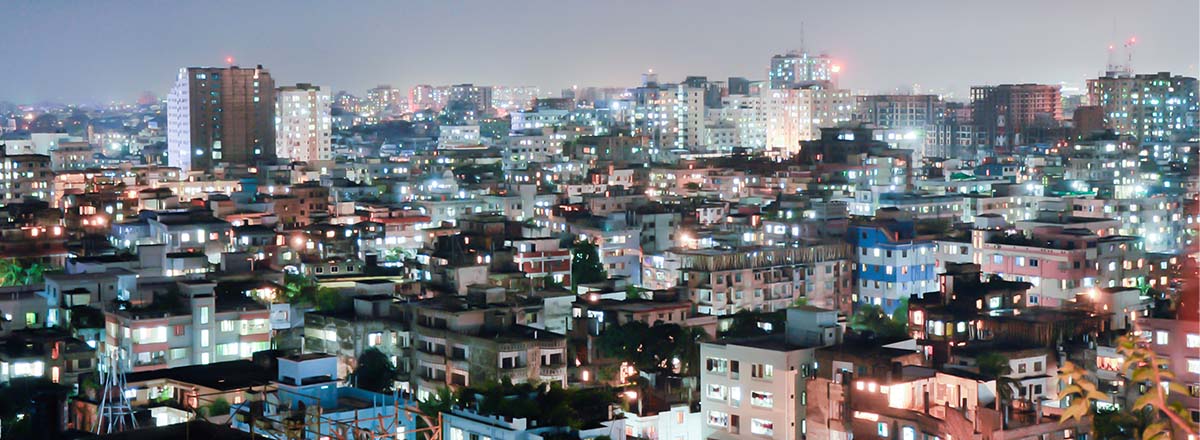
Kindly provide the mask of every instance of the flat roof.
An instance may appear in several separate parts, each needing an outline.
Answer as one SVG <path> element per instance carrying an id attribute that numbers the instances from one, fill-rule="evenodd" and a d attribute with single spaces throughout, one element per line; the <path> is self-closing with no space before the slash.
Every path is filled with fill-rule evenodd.
<path id="1" fill-rule="evenodd" d="M 126 377 L 127 382 L 131 384 L 163 379 L 167 379 L 223 391 L 269 384 L 275 379 L 276 373 L 249 360 L 236 360 L 202 365 L 195 365 L 142 372 L 128 373 Z"/>

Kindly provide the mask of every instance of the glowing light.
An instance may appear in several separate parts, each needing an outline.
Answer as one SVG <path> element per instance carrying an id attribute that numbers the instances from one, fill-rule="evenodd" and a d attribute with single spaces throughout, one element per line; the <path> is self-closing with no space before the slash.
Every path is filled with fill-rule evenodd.
<path id="1" fill-rule="evenodd" d="M 841 69 L 842 69 L 840 65 L 834 65 L 831 67 L 831 71 L 834 73 L 840 73 Z"/>
<path id="2" fill-rule="evenodd" d="M 227 64 L 228 64 L 232 65 L 234 62 L 234 57 L 230 56 L 227 56 L 225 60 Z"/>
<path id="3" fill-rule="evenodd" d="M 854 417 L 859 419 L 863 419 L 872 421 L 876 421 L 879 419 L 879 415 L 874 413 L 865 412 L 859 411 L 854 411 Z"/>

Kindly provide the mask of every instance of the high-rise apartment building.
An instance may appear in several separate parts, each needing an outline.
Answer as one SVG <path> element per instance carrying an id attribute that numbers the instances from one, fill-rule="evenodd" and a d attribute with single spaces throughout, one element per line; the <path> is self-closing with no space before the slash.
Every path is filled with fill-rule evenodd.
<path id="1" fill-rule="evenodd" d="M 478 113 L 483 113 L 489 111 L 493 106 L 493 88 L 489 86 L 478 86 L 471 84 L 459 84 L 448 87 L 447 106 L 457 107 L 462 110 L 474 111 Z"/>
<path id="2" fill-rule="evenodd" d="M 5 145 L 0 143 L 0 204 L 4 205 L 21 202 L 24 198 L 32 198 L 47 201 L 52 201 L 54 174 L 51 165 L 51 159 L 50 155 L 32 154 L 7 154 Z"/>
<path id="3" fill-rule="evenodd" d="M 1063 119 L 1061 92 L 1058 85 L 1023 84 L 1008 84 L 993 86 L 976 86 L 971 88 L 971 103 L 975 129 L 984 137 L 983 145 L 1008 149 L 1026 142 L 1025 131 L 1035 127 L 1051 127 Z"/>
<path id="4" fill-rule="evenodd" d="M 438 110 L 438 106 L 435 99 L 435 88 L 430 85 L 423 84 L 414 86 L 410 89 L 408 102 L 409 106 L 408 110 L 411 112 L 416 112 L 428 109 Z"/>
<path id="5" fill-rule="evenodd" d="M 771 63 L 768 75 L 770 88 L 775 89 L 809 85 L 820 82 L 832 81 L 837 69 L 830 57 L 824 54 L 813 56 L 806 52 L 791 51 L 785 55 L 776 55 L 771 58 Z"/>
<path id="6" fill-rule="evenodd" d="M 944 102 L 936 95 L 922 94 L 924 95 L 867 95 L 858 97 L 857 120 L 887 128 L 902 128 L 923 129 L 936 123 L 944 112 L 946 107 Z"/>
<path id="7" fill-rule="evenodd" d="M 682 84 L 670 87 L 662 96 L 665 97 L 663 110 L 670 115 L 668 124 L 674 148 L 679 149 L 700 150 L 703 146 L 705 138 L 704 101 L 705 88 Z"/>
<path id="8" fill-rule="evenodd" d="M 277 156 L 295 162 L 306 162 L 330 160 L 332 156 L 331 140 L 332 120 L 331 114 L 332 100 L 330 92 L 309 84 L 302 83 L 295 86 L 280 87 L 277 91 L 276 114 Z"/>
<path id="9" fill-rule="evenodd" d="M 789 155 L 798 150 L 800 141 L 813 140 L 820 137 L 820 129 L 824 127 L 833 127 L 850 122 L 854 107 L 854 98 L 849 91 L 815 85 L 801 88 L 762 89 L 765 120 L 765 148 Z M 822 85 L 832 85 L 827 82 Z"/>
<path id="10" fill-rule="evenodd" d="M 1197 113 L 1200 109 L 1197 98 L 1197 79 L 1178 75 L 1173 76 L 1168 72 L 1133 75 L 1109 71 L 1105 76 L 1088 81 L 1089 102 L 1102 108 L 1105 125 L 1121 135 L 1132 136 L 1142 143 L 1160 143 L 1185 140 L 1197 133 Z"/>
<path id="11" fill-rule="evenodd" d="M 224 68 L 210 68 L 194 67 L 181 69 L 168 98 L 167 108 L 168 128 L 168 164 L 186 171 L 211 169 L 215 164 L 249 165 L 275 159 L 275 84 L 268 71 L 260 65 L 254 68 L 242 68 L 235 66 Z"/>
<path id="12" fill-rule="evenodd" d="M 377 118 L 391 110 L 399 107 L 403 98 L 401 91 L 389 85 L 380 85 L 367 91 L 367 99 L 370 110 Z"/>
<path id="13" fill-rule="evenodd" d="M 766 116 L 764 98 L 759 92 L 751 94 L 731 94 L 722 98 L 722 106 L 719 111 L 721 123 L 733 126 L 736 145 L 753 150 L 760 150 L 766 147 Z"/>

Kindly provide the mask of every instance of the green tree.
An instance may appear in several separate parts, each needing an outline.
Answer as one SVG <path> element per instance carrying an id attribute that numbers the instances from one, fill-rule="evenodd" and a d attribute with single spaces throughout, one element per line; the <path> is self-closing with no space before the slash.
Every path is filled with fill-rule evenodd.
<path id="1" fill-rule="evenodd" d="M 782 329 L 786 320 L 785 311 L 769 312 L 758 312 L 747 310 L 741 310 L 730 316 L 729 325 L 721 332 L 720 336 L 728 338 L 742 338 L 762 336 L 771 334 Z M 770 332 L 765 327 L 772 328 Z"/>
<path id="2" fill-rule="evenodd" d="M 32 412 L 52 396 L 65 396 L 68 391 L 66 387 L 51 383 L 48 379 L 40 378 L 18 378 L 0 386 L 0 438 L 42 438 L 33 431 L 36 427 L 33 422 L 34 416 Z"/>
<path id="3" fill-rule="evenodd" d="M 222 397 L 218 397 L 210 404 L 203 407 L 203 412 L 205 416 L 210 417 L 222 415 L 228 415 L 230 412 L 231 406 L 229 402 Z"/>
<path id="4" fill-rule="evenodd" d="M 16 259 L 10 258 L 6 258 L 4 259 L 0 259 L 0 287 L 20 285 L 23 271 Z"/>
<path id="5" fill-rule="evenodd" d="M 702 328 L 684 328 L 675 324 L 657 323 L 651 327 L 640 321 L 631 321 L 621 325 L 608 327 L 600 335 L 597 341 L 597 347 L 602 354 L 633 364 L 636 368 L 643 371 L 666 370 L 674 370 L 674 360 L 679 360 L 680 372 L 696 371 L 700 362 L 699 355 L 699 343 L 708 340 L 708 334 Z"/>
<path id="6" fill-rule="evenodd" d="M 1143 431 L 1148 424 L 1145 411 L 1131 412 L 1114 409 L 1097 409 L 1093 418 L 1094 433 L 1098 440 L 1123 440 L 1136 438 L 1138 434 Z"/>
<path id="7" fill-rule="evenodd" d="M 450 411 L 457 404 L 458 400 L 454 393 L 449 388 L 441 387 L 432 395 L 422 402 L 417 403 L 419 412 L 417 421 L 418 429 L 426 428 L 438 425 L 439 414 Z M 432 430 L 421 431 L 425 440 L 434 440 Z"/>
<path id="8" fill-rule="evenodd" d="M 556 281 L 552 275 L 548 275 L 540 277 L 541 283 L 541 288 L 548 290 L 559 290 L 564 288 L 560 282 Z"/>
<path id="9" fill-rule="evenodd" d="M 684 338 L 678 346 L 678 350 L 677 355 L 681 362 L 680 372 L 684 375 L 692 377 L 698 377 L 702 363 L 700 354 L 701 348 L 701 343 L 711 340 L 709 333 L 702 328 L 698 327 L 690 327 L 684 329 L 683 334 Z"/>
<path id="10" fill-rule="evenodd" d="M 996 411 L 1004 411 L 1005 417 L 1005 423 L 1007 423 L 1007 415 L 1013 399 L 1014 391 L 1020 388 L 1020 382 L 1009 376 L 1013 373 L 1008 358 L 996 352 L 989 352 L 978 357 L 976 361 L 980 373 L 985 376 L 992 377 L 996 380 L 996 388 L 997 392 Z"/>
<path id="11" fill-rule="evenodd" d="M 642 294 L 642 289 L 632 284 L 626 285 L 626 300 L 636 300 L 643 299 Z"/>
<path id="12" fill-rule="evenodd" d="M 350 381 L 355 387 L 369 391 L 384 393 L 391 392 L 397 372 L 395 367 L 384 353 L 375 348 L 369 348 L 359 355 L 356 363 L 356 367 L 349 376 Z"/>
<path id="13" fill-rule="evenodd" d="M 502 416 L 508 418 L 525 418 L 536 422 L 538 426 L 565 426 L 578 429 L 607 416 L 609 407 L 617 401 L 615 392 L 610 388 L 564 388 L 557 384 L 551 385 L 526 383 L 512 384 L 510 380 L 490 383 L 481 388 L 463 389 L 458 396 L 458 405 L 464 407 L 476 407 L 481 414 Z"/>
<path id="14" fill-rule="evenodd" d="M 285 277 L 284 292 L 286 300 L 289 304 L 315 304 L 316 300 L 317 284 L 315 280 L 309 277 L 298 274 L 287 274 Z"/>
<path id="15" fill-rule="evenodd" d="M 390 262 L 401 262 L 415 257 L 415 254 L 412 250 L 398 247 L 394 247 L 387 250 L 384 255 L 384 260 Z"/>
<path id="16" fill-rule="evenodd" d="M 608 276 L 600 259 L 597 247 L 589 241 L 585 240 L 579 240 L 574 242 L 571 249 L 572 255 L 571 269 L 573 292 L 577 293 L 576 285 L 597 282 L 606 280 Z"/>
<path id="17" fill-rule="evenodd" d="M 890 317 L 878 306 L 870 304 L 860 305 L 850 321 L 851 328 L 861 331 L 871 331 L 880 338 L 885 339 L 899 339 L 907 336 L 907 330 L 904 324 Z"/>
<path id="18" fill-rule="evenodd" d="M 314 296 L 315 296 L 315 305 L 317 310 L 329 312 L 340 310 L 345 308 L 351 304 L 349 300 L 345 297 L 336 289 L 325 287 L 318 287 Z"/>
<path id="19" fill-rule="evenodd" d="M 1161 358 L 1133 335 L 1125 335 L 1118 340 L 1117 350 L 1124 358 L 1122 369 L 1130 383 L 1145 385 L 1145 392 L 1128 408 L 1122 409 L 1139 422 L 1124 426 L 1137 434 L 1130 437 L 1142 440 L 1165 440 L 1171 437 L 1171 430 L 1176 429 L 1188 436 L 1197 436 L 1197 425 L 1191 419 L 1187 409 L 1180 405 L 1168 403 L 1167 392 L 1185 394 L 1189 391 L 1175 379 L 1175 374 L 1165 359 Z M 1059 399 L 1067 399 L 1068 405 L 1059 418 L 1062 423 L 1073 419 L 1080 420 L 1093 413 L 1094 402 L 1108 398 L 1087 376 L 1087 371 L 1069 362 L 1065 362 L 1059 371 L 1059 379 L 1068 384 L 1060 390 Z"/>
<path id="20" fill-rule="evenodd" d="M 22 283 L 25 285 L 38 284 L 44 282 L 44 276 L 46 269 L 45 265 L 35 262 L 24 264 L 22 274 Z"/>
<path id="21" fill-rule="evenodd" d="M 47 270 L 47 266 L 35 261 L 24 261 L 13 258 L 0 259 L 0 287 L 36 284 L 44 282 L 44 275 Z"/>
<path id="22" fill-rule="evenodd" d="M 642 343 L 649 331 L 649 326 L 640 321 L 632 321 L 621 325 L 609 326 L 601 332 L 596 342 L 598 350 L 606 356 L 612 357 L 637 364 L 642 359 Z"/>

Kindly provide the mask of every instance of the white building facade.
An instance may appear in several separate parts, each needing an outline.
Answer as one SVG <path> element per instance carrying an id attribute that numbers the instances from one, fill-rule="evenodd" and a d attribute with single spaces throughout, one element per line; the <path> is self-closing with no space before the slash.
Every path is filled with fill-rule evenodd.
<path id="1" fill-rule="evenodd" d="M 295 86 L 278 88 L 277 94 L 275 124 L 277 138 L 276 142 L 277 156 L 282 159 L 288 159 L 294 162 L 326 161 L 332 159 L 331 133 L 332 129 L 332 119 L 331 115 L 332 97 L 329 91 L 309 84 L 298 84 Z"/>

